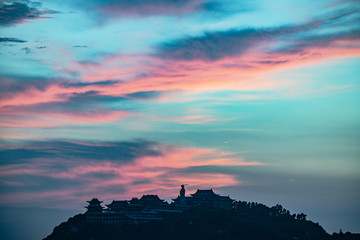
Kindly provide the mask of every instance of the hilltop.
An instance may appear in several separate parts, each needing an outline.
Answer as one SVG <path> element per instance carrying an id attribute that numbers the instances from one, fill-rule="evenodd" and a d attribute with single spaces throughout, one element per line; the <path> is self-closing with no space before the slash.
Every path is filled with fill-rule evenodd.
<path id="1" fill-rule="evenodd" d="M 108 224 L 87 222 L 85 214 L 80 214 L 73 217 L 56 227 L 53 232 L 43 240 L 87 240 L 91 239 L 95 240 L 136 239 L 181 240 L 185 239 L 194 240 L 200 240 L 204 239 L 211 240 L 221 239 L 232 240 L 238 239 L 247 240 L 287 240 L 291 239 L 304 240 L 355 240 L 360 239 L 360 234 L 340 233 L 329 234 L 317 223 L 307 220 L 305 214 L 292 214 L 280 205 L 269 207 L 259 203 L 252 203 L 240 201 L 235 201 L 232 209 L 214 208 L 189 208 L 178 214 L 163 214 L 162 220 L 149 222 L 140 224 L 124 224 L 117 227 Z"/>

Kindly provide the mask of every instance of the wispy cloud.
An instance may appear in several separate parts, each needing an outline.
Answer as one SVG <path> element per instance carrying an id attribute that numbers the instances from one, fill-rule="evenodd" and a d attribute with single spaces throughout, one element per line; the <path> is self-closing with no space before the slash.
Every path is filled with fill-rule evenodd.
<path id="1" fill-rule="evenodd" d="M 84 45 L 74 45 L 73 48 L 88 48 L 88 46 Z"/>
<path id="2" fill-rule="evenodd" d="M 0 87 L 0 99 L 2 100 L 11 98 L 17 95 L 17 94 L 29 91 L 35 90 L 44 91 L 49 87 L 54 84 L 61 82 L 61 80 L 56 79 L 52 79 L 41 77 L 14 76 L 9 76 L 3 75 L 1 76 Z"/>
<path id="3" fill-rule="evenodd" d="M 121 81 L 115 80 L 107 80 L 103 81 L 87 82 L 64 82 L 62 85 L 66 87 L 78 87 L 95 86 L 100 86 L 113 85 L 120 82 Z"/>
<path id="4" fill-rule="evenodd" d="M 139 99 L 153 99 L 158 97 L 161 96 L 162 92 L 160 91 L 139 91 L 141 92 L 137 92 L 126 94 L 125 96 L 130 98 Z"/>
<path id="5" fill-rule="evenodd" d="M 41 6 L 42 4 L 39 2 L 23 1 L 19 0 L 10 3 L 5 1 L 0 3 L 0 26 L 10 26 L 16 24 L 22 23 L 27 20 L 37 19 L 44 18 L 45 15 L 57 13 L 56 11 L 47 9 L 42 9 Z"/>
<path id="6" fill-rule="evenodd" d="M 214 61 L 231 57 L 238 57 L 251 51 L 267 53 L 274 48 L 285 48 L 281 51 L 284 55 L 285 49 L 289 53 L 302 53 L 310 48 L 342 47 L 341 44 L 335 44 L 340 41 L 349 41 L 345 48 L 357 48 L 357 44 L 351 44 L 351 41 L 359 40 L 360 34 L 359 28 L 354 22 L 359 13 L 353 10 L 345 12 L 334 12 L 334 15 L 329 16 L 314 20 L 304 24 L 265 28 L 256 28 L 234 29 L 223 31 L 206 32 L 200 36 L 188 37 L 165 43 L 158 47 L 159 55 L 164 58 L 180 60 L 193 60 Z M 349 22 L 355 29 L 340 30 L 334 33 L 329 33 L 319 34 L 313 31 L 325 30 L 330 26 L 337 24 L 344 27 L 348 27 Z"/>
<path id="7" fill-rule="evenodd" d="M 3 145 L 1 152 L 2 162 L 0 168 L 1 175 L 0 184 L 2 188 L 8 189 L 7 195 L 2 198 L 2 203 L 9 203 L 16 200 L 19 195 L 25 194 L 29 201 L 36 200 L 40 196 L 53 204 L 57 202 L 54 196 L 63 199 L 77 199 L 81 201 L 94 192 L 101 194 L 102 198 L 118 198 L 119 194 L 129 197 L 152 192 L 156 190 L 159 195 L 175 191 L 179 185 L 185 181 L 195 187 L 203 187 L 207 186 L 218 187 L 238 185 L 239 181 L 233 174 L 221 173 L 197 172 L 191 167 L 198 166 L 256 166 L 262 164 L 258 162 L 246 162 L 235 153 L 219 151 L 215 149 L 182 148 L 176 146 L 142 140 L 123 142 L 80 142 L 43 140 L 30 142 L 20 145 Z"/>
<path id="8" fill-rule="evenodd" d="M 140 157 L 144 156 L 161 155 L 161 152 L 153 148 L 157 145 L 157 143 L 143 140 L 137 140 L 139 141 L 127 142 L 108 142 L 98 143 L 94 142 L 64 141 L 38 141 L 30 142 L 24 146 L 5 149 L 0 150 L 1 157 L 5 162 L 14 164 L 25 161 L 29 159 L 52 159 L 57 158 L 71 160 L 79 160 L 106 161 L 104 160 L 125 162 L 132 161 Z"/>
<path id="9" fill-rule="evenodd" d="M 127 111 L 119 109 L 109 109 L 107 104 L 127 100 L 126 98 L 113 96 L 102 95 L 95 91 L 88 91 L 84 93 L 76 93 L 60 95 L 57 101 L 49 101 L 41 103 L 16 105 L 10 106 L 5 106 L 0 109 L 3 118 L 0 121 L 0 125 L 4 127 L 54 127 L 58 125 L 82 123 L 86 124 L 86 122 L 90 123 L 114 121 L 121 119 L 131 113 Z"/>
<path id="10" fill-rule="evenodd" d="M 181 0 L 183 1 L 175 0 L 157 0 L 153 1 L 139 0 L 138 1 L 124 0 L 114 1 L 116 0 L 103 0 L 99 1 L 95 1 L 97 9 L 101 12 L 109 16 L 115 17 L 130 16 L 137 16 L 162 15 L 177 15 L 189 13 L 201 10 L 202 4 L 200 4 L 206 0 Z"/>
<path id="11" fill-rule="evenodd" d="M 11 38 L 7 37 L 9 38 L 0 38 L 0 42 L 8 42 L 23 43 L 28 41 L 18 39 L 16 38 Z"/>
<path id="12" fill-rule="evenodd" d="M 31 49 L 28 47 L 24 47 L 26 48 L 21 48 L 21 50 L 23 50 L 26 54 L 30 54 L 31 53 Z"/>

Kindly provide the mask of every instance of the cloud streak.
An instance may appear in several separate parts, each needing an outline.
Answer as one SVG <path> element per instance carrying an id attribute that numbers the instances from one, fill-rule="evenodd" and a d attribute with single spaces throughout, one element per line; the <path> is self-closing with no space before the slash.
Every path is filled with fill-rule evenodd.
<path id="1" fill-rule="evenodd" d="M 0 42 L 8 42 L 23 43 L 28 41 L 18 39 L 16 38 L 0 38 Z"/>
<path id="2" fill-rule="evenodd" d="M 14 76 L 9 76 L 3 75 L 1 76 L 0 89 L 0 99 L 3 100 L 8 99 L 14 97 L 19 94 L 30 91 L 37 90 L 42 92 L 52 85 L 57 84 L 58 84 L 63 80 L 45 78 L 41 77 Z"/>
<path id="3" fill-rule="evenodd" d="M 123 102 L 128 99 L 121 97 L 101 95 L 96 91 L 89 91 L 82 93 L 75 93 L 60 95 L 58 100 L 40 103 L 21 105 L 5 106 L 0 109 L 2 116 L 0 120 L 0 126 L 7 127 L 32 127 L 36 128 L 41 127 L 55 127 L 69 124 L 90 123 L 99 123 L 118 120 L 124 118 L 131 113 L 128 111 L 117 109 L 110 109 L 107 105 L 111 103 Z"/>
<path id="4" fill-rule="evenodd" d="M 95 192 L 105 198 L 118 198 L 119 194 L 130 197 L 146 193 L 150 193 L 156 190 L 158 194 L 165 194 L 176 190 L 178 186 L 185 181 L 195 187 L 203 187 L 207 186 L 218 187 L 239 185 L 239 181 L 234 175 L 225 173 L 210 173 L 199 171 L 194 171 L 195 166 L 254 166 L 263 165 L 259 162 L 246 162 L 235 153 L 229 152 L 222 152 L 215 149 L 185 148 L 143 140 L 120 142 L 98 142 L 42 140 L 43 141 L 31 141 L 21 145 L 3 145 L 0 155 L 3 160 L 0 167 L 1 176 L 0 181 L 1 188 L 6 189 L 7 195 L 2 198 L 2 203 L 9 203 L 16 200 L 20 195 L 26 195 L 30 201 L 35 201 L 41 197 L 55 202 L 54 196 L 59 199 L 75 199 L 79 201 Z"/>
<path id="5" fill-rule="evenodd" d="M 140 0 L 136 1 L 126 0 L 104 0 L 100 1 L 96 1 L 96 7 L 99 11 L 105 15 L 115 17 L 122 17 L 137 16 L 139 17 L 155 15 L 180 15 L 197 11 L 201 10 L 203 5 L 201 3 L 205 2 L 205 0 L 156 0 L 152 1 Z"/>
<path id="6" fill-rule="evenodd" d="M 106 142 L 102 143 L 59 141 L 41 141 L 31 142 L 23 146 L 23 148 L 15 148 L 4 149 L 0 151 L 1 157 L 5 162 L 12 163 L 16 163 L 25 161 L 29 159 L 36 159 L 41 158 L 52 159 L 57 158 L 61 159 L 74 160 L 111 161 L 129 162 L 143 156 L 157 156 L 162 154 L 160 152 L 155 150 L 156 143 L 142 140 L 131 142 Z"/>
<path id="7" fill-rule="evenodd" d="M 318 34 L 313 30 L 325 29 L 339 22 L 343 24 L 342 20 L 359 14 L 355 11 L 343 13 L 337 13 L 333 16 L 311 21 L 301 25 L 295 25 L 256 29 L 257 28 L 236 29 L 214 32 L 205 32 L 202 36 L 188 37 L 165 43 L 158 47 L 158 55 L 166 59 L 185 60 L 193 60 L 214 61 L 231 57 L 238 57 L 251 51 L 260 52 L 258 51 L 268 52 L 273 48 L 281 48 L 281 45 L 285 45 L 284 49 L 279 51 L 284 54 L 286 49 L 288 53 L 302 53 L 310 48 L 342 47 L 336 42 L 341 41 L 349 41 L 348 47 L 357 48 L 356 44 L 351 45 L 351 41 L 359 41 L 360 36 L 360 32 L 359 28 L 341 31 L 329 34 Z"/>
<path id="8" fill-rule="evenodd" d="M 22 23 L 27 20 L 40 19 L 45 15 L 51 14 L 58 13 L 58 12 L 52 10 L 46 9 L 48 10 L 41 10 L 41 3 L 37 2 L 23 1 L 16 1 L 11 3 L 3 2 L 0 3 L 0 26 L 9 26 Z"/>

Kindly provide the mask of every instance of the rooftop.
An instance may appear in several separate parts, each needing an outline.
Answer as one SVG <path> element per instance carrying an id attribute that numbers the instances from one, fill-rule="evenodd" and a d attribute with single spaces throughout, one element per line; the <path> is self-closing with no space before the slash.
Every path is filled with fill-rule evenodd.
<path id="1" fill-rule="evenodd" d="M 196 193 L 192 194 L 189 194 L 194 197 L 201 196 L 219 196 L 219 195 L 214 193 L 212 189 L 206 190 L 200 190 L 198 189 Z"/>
<path id="2" fill-rule="evenodd" d="M 90 201 L 86 201 L 91 205 L 99 205 L 104 201 L 99 201 L 98 198 L 94 198 Z"/>

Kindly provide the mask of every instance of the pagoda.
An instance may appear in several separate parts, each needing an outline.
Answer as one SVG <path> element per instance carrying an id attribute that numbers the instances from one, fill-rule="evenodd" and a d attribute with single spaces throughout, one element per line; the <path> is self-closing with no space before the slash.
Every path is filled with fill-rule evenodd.
<path id="1" fill-rule="evenodd" d="M 88 213 L 101 213 L 103 209 L 103 207 L 101 205 L 102 201 L 100 201 L 96 198 L 94 198 L 90 201 L 86 201 L 90 204 L 89 205 L 84 207 L 88 209 L 87 212 Z"/>

